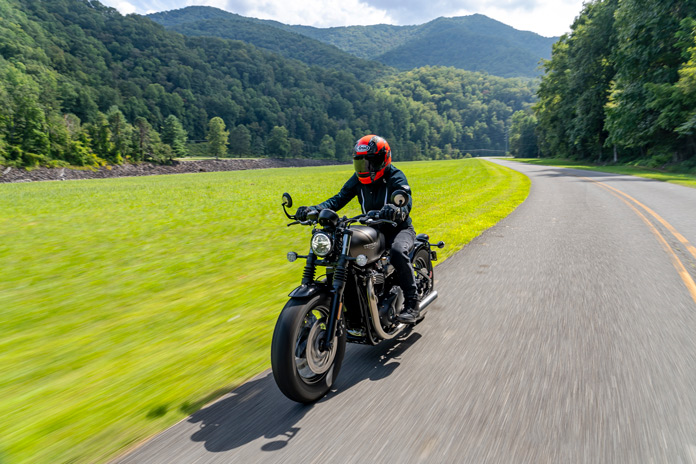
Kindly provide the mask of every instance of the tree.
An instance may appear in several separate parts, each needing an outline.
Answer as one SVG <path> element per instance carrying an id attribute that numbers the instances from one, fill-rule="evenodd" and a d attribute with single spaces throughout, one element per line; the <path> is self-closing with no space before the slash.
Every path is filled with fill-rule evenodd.
<path id="1" fill-rule="evenodd" d="M 538 151 L 537 138 L 535 132 L 537 124 L 537 120 L 535 116 L 524 111 L 519 111 L 513 114 L 510 130 L 510 151 L 513 156 L 517 158 L 528 158 L 537 157 Z"/>
<path id="2" fill-rule="evenodd" d="M 123 157 L 127 157 L 131 154 L 130 145 L 132 137 L 132 127 L 127 122 L 123 114 L 117 106 L 112 106 L 109 110 L 106 116 L 108 122 L 111 146 L 111 151 L 108 155 L 104 155 L 108 160 L 118 164 L 123 163 Z"/>
<path id="3" fill-rule="evenodd" d="M 355 142 L 355 137 L 350 129 L 343 129 L 337 132 L 335 142 L 335 156 L 336 160 L 341 161 L 350 161 L 352 156 L 352 152 Z"/>
<path id="4" fill-rule="evenodd" d="M 627 148 L 631 148 L 640 155 L 658 155 L 674 153 L 674 161 L 679 161 L 688 150 L 676 134 L 674 125 L 676 121 L 669 112 L 665 113 L 663 109 L 671 105 L 669 88 L 678 82 L 680 66 L 689 59 L 680 46 L 679 33 L 685 20 L 696 11 L 696 0 L 672 0 L 667 2 L 659 0 L 622 0 L 616 14 L 618 44 L 613 56 L 616 67 L 616 74 L 613 81 L 611 97 L 607 110 L 607 127 L 610 133 L 609 142 Z"/>
<path id="5" fill-rule="evenodd" d="M 50 144 L 48 135 L 46 117 L 39 101 L 39 88 L 35 80 L 24 72 L 24 66 L 17 67 L 9 63 L 2 77 L 5 84 L 5 88 L 8 99 L 3 103 L 5 116 L 3 134 L 7 143 L 18 147 L 22 152 L 40 156 L 49 154 Z"/>
<path id="6" fill-rule="evenodd" d="M 329 134 L 325 134 L 321 140 L 319 147 L 319 158 L 326 159 L 330 159 L 335 157 L 336 152 L 336 148 L 334 140 Z"/>
<path id="7" fill-rule="evenodd" d="M 230 147 L 232 154 L 240 156 L 249 155 L 251 151 L 251 134 L 247 127 L 243 125 L 237 125 L 230 133 Z"/>
<path id="8" fill-rule="evenodd" d="M 165 121 L 162 133 L 162 142 L 170 146 L 175 156 L 180 157 L 188 156 L 188 151 L 186 147 L 187 138 L 187 134 L 178 118 L 173 115 L 169 115 L 165 120 Z"/>
<path id="9" fill-rule="evenodd" d="M 229 133 L 226 129 L 224 121 L 219 117 L 214 117 L 209 121 L 207 137 L 209 154 L 215 156 L 217 160 L 220 156 L 224 156 L 227 152 L 227 147 L 229 143 Z"/>
<path id="10" fill-rule="evenodd" d="M 103 113 L 99 112 L 96 121 L 92 124 L 88 124 L 85 126 L 90 136 L 92 143 L 92 148 L 99 157 L 111 161 L 115 161 L 112 156 L 114 149 L 112 141 L 112 136 L 107 117 Z M 148 128 L 150 127 L 148 123 Z"/>
<path id="11" fill-rule="evenodd" d="M 135 161 L 143 161 L 148 157 L 152 150 L 151 146 L 152 144 L 152 127 L 146 119 L 142 117 L 138 117 L 135 121 L 134 126 L 133 139 L 133 143 L 135 147 L 134 157 Z"/>
<path id="12" fill-rule="evenodd" d="M 304 149 L 304 145 L 303 141 L 295 138 L 289 138 L 290 145 L 290 149 L 289 156 L 296 159 L 301 158 L 303 155 Z"/>
<path id="13" fill-rule="evenodd" d="M 276 126 L 272 129 L 266 144 L 267 152 L 272 157 L 286 158 L 290 150 L 290 143 L 288 137 L 288 130 L 282 126 Z"/>

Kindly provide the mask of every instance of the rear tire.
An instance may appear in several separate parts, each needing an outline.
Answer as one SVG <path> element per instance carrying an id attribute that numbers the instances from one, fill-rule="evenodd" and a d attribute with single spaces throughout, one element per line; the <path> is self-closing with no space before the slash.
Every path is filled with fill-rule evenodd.
<path id="1" fill-rule="evenodd" d="M 419 300 L 422 301 L 434 288 L 434 274 L 429 250 L 423 246 L 415 252 L 412 259 L 412 265 L 414 269 L 418 296 Z"/>
<path id="2" fill-rule="evenodd" d="M 318 348 L 318 343 L 325 335 L 326 325 L 331 305 L 331 295 L 325 293 L 316 295 L 308 299 L 292 299 L 286 304 L 278 318 L 274 331 L 271 349 L 271 359 L 273 376 L 281 392 L 290 399 L 302 403 L 310 403 L 318 400 L 328 392 L 338 375 L 345 351 L 346 341 L 346 333 L 343 329 L 340 337 L 334 337 L 331 350 L 321 352 Z"/>

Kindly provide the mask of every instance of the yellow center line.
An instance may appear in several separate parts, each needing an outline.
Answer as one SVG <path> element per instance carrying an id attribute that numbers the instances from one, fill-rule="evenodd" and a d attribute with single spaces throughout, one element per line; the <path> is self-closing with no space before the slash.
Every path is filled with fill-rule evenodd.
<path id="1" fill-rule="evenodd" d="M 696 258 L 696 247 L 692 246 L 685 237 L 678 232 L 674 227 L 651 209 L 634 198 L 615 188 L 609 185 L 603 183 L 601 184 L 629 199 L 641 207 L 650 214 L 664 226 L 678 240 L 683 244 L 692 255 Z"/>
<path id="2" fill-rule="evenodd" d="M 684 244 L 692 248 L 688 250 L 696 257 L 696 249 L 688 244 L 688 241 L 670 225 L 651 210 L 636 200 L 615 188 L 590 178 L 580 177 L 595 183 L 609 192 L 621 200 L 631 208 L 648 226 L 661 243 L 669 255 L 673 264 L 691 295 L 696 304 L 696 284 L 691 276 L 681 261 L 667 241 L 659 231 L 646 216 L 631 203 L 626 198 L 630 199 L 645 209 L 661 223 Z M 617 194 L 621 194 L 625 199 Z M 681 236 L 683 240 L 679 239 Z"/>

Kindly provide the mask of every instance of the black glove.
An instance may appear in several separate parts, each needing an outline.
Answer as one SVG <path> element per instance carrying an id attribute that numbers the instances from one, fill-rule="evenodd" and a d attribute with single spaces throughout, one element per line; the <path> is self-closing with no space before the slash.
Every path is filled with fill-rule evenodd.
<path id="1" fill-rule="evenodd" d="M 307 218 L 307 215 L 311 209 L 310 207 L 304 206 L 300 206 L 296 211 L 295 216 L 297 220 L 305 222 Z"/>
<path id="2" fill-rule="evenodd" d="M 383 219 L 391 221 L 396 221 L 401 222 L 401 213 L 400 208 L 392 204 L 386 204 L 380 211 L 379 215 L 380 219 Z"/>

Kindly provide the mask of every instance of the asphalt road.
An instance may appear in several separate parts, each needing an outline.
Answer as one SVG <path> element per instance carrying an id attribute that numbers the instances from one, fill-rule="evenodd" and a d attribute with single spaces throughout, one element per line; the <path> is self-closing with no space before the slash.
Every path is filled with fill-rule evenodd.
<path id="1" fill-rule="evenodd" d="M 295 404 L 281 395 L 268 371 L 121 458 L 118 463 L 421 463 L 696 463 L 696 293 L 688 286 L 696 277 L 696 257 L 688 247 L 696 244 L 696 190 L 644 179 L 497 161 L 527 174 L 533 180 L 529 197 L 515 212 L 435 269 L 439 296 L 424 321 L 402 339 L 376 347 L 350 346 L 334 391 L 312 407 Z M 611 189 L 620 190 L 661 217 L 662 222 L 637 203 Z"/>

